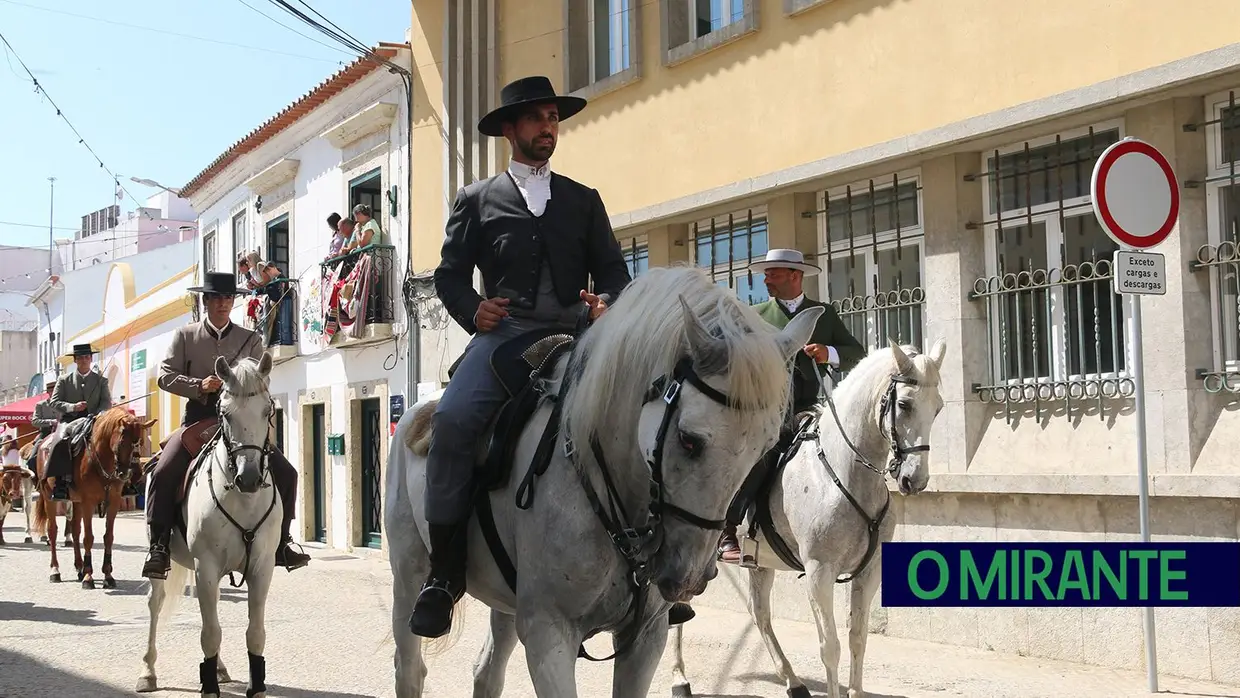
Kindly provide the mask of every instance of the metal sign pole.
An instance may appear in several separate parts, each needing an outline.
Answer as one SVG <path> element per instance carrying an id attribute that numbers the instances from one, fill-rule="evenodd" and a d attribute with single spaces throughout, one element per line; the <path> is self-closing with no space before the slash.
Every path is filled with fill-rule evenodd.
<path id="1" fill-rule="evenodd" d="M 1144 387 L 1141 302 L 1141 294 L 1127 294 L 1129 302 L 1131 331 L 1132 363 L 1137 431 L 1137 444 L 1139 487 L 1139 528 L 1142 542 L 1150 543 L 1147 436 Z M 1148 605 L 1143 608 L 1148 691 L 1152 693 L 1158 693 L 1157 656 L 1154 609 Z"/>
<path id="2" fill-rule="evenodd" d="M 1091 179 L 1091 204 L 1098 222 L 1119 248 L 1112 257 L 1113 292 L 1128 296 L 1130 317 L 1128 342 L 1132 356 L 1130 370 L 1134 386 L 1137 438 L 1139 527 L 1142 543 L 1150 543 L 1148 452 L 1142 338 L 1142 295 L 1167 295 L 1166 263 L 1164 255 L 1150 252 L 1172 234 L 1178 221 L 1180 202 L 1179 184 L 1169 160 L 1153 146 L 1137 139 L 1129 137 L 1110 145 L 1096 160 Z M 1158 692 L 1156 632 L 1153 607 L 1146 605 L 1144 609 L 1144 633 L 1148 686 L 1150 693 Z"/>

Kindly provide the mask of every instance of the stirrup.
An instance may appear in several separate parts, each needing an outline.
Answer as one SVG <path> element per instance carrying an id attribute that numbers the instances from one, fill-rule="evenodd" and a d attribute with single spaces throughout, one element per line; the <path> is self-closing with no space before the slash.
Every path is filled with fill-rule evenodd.
<path id="1" fill-rule="evenodd" d="M 307 566 L 310 560 L 310 556 L 304 552 L 304 548 L 298 544 L 289 536 L 281 542 L 277 548 L 276 555 L 277 562 L 283 562 L 282 566 L 288 571 L 292 571 Z M 291 545 L 297 545 L 301 553 L 296 553 L 291 550 Z M 295 559 L 295 562 L 290 560 Z"/>

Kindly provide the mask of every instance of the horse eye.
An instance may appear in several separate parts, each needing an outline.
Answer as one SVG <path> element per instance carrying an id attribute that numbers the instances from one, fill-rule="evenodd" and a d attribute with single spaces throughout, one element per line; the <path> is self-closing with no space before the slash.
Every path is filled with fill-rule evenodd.
<path id="1" fill-rule="evenodd" d="M 912 400 L 901 400 L 899 403 L 899 409 L 904 412 L 910 412 L 914 409 Z"/>
<path id="2" fill-rule="evenodd" d="M 700 437 L 684 431 L 679 431 L 679 441 L 681 446 L 690 457 L 696 457 L 700 455 L 703 449 L 703 441 Z"/>

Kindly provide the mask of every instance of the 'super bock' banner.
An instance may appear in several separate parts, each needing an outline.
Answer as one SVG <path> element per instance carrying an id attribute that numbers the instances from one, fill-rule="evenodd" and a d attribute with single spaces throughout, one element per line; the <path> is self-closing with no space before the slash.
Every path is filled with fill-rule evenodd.
<path id="1" fill-rule="evenodd" d="M 1157 543 L 1078 542 L 1016 543 L 976 542 L 890 542 L 882 545 L 882 569 L 881 602 L 883 606 L 998 607 L 1127 606 L 1240 607 L 1240 543 L 1225 542 Z"/>

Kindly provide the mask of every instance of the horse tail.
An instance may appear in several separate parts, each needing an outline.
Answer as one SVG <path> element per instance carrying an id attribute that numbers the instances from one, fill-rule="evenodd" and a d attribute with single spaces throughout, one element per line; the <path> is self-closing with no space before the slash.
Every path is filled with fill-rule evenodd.
<path id="1" fill-rule="evenodd" d="M 39 496 L 36 503 L 33 508 L 33 524 L 34 532 L 40 536 L 46 536 L 48 523 L 50 517 L 48 508 L 54 506 L 54 501 L 51 499 L 50 490 L 44 493 L 43 488 L 39 490 Z"/>
<path id="2" fill-rule="evenodd" d="M 188 580 L 191 570 L 179 564 L 174 560 L 170 560 L 171 567 L 164 582 L 165 600 L 161 607 L 159 616 L 160 622 L 168 622 L 175 614 L 184 595 L 184 590 Z"/>

